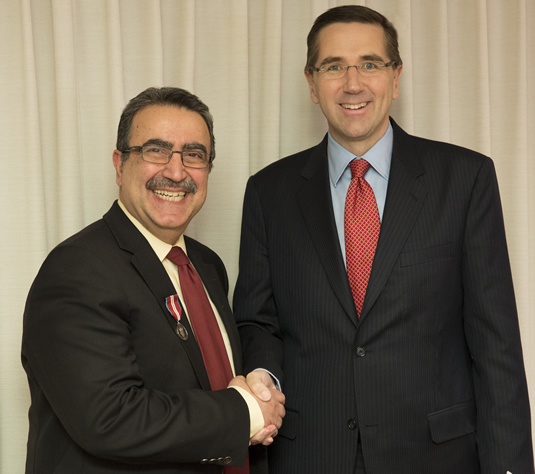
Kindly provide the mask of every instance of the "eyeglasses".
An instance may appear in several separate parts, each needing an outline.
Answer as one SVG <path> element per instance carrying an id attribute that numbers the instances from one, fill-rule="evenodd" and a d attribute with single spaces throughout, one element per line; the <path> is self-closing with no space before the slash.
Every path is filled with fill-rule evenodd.
<path id="1" fill-rule="evenodd" d="M 174 153 L 180 154 L 184 167 L 199 169 L 205 168 L 209 166 L 211 160 L 206 152 L 198 149 L 193 149 L 182 151 L 176 151 L 163 147 L 155 145 L 147 145 L 143 146 L 134 146 L 122 151 L 122 153 L 141 152 L 141 156 L 144 161 L 157 164 L 165 164 L 169 163 Z"/>
<path id="2" fill-rule="evenodd" d="M 327 79 L 337 79 L 345 77 L 350 67 L 355 67 L 358 73 L 365 77 L 370 77 L 382 74 L 387 68 L 396 64 L 396 61 L 391 61 L 385 64 L 384 62 L 378 61 L 362 61 L 354 65 L 345 65 L 336 63 L 323 65 L 319 68 L 313 67 L 310 69 L 321 74 L 321 76 Z"/>

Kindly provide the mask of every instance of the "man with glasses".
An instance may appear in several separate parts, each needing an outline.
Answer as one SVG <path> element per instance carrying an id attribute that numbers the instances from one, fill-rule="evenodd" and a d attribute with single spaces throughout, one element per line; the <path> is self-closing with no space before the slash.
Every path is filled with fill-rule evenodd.
<path id="1" fill-rule="evenodd" d="M 241 374 L 241 350 L 236 326 L 227 300 L 228 282 L 223 262 L 212 250 L 183 234 L 205 201 L 209 175 L 215 155 L 212 118 L 207 107 L 196 96 L 179 88 L 149 88 L 130 101 L 122 113 L 118 129 L 117 148 L 112 155 L 120 197 L 104 217 L 56 247 L 46 259 L 30 291 L 25 311 L 22 356 L 32 396 L 26 473 L 208 473 L 243 474 L 259 472 L 256 456 L 247 457 L 249 444 L 270 444 L 284 416 L 284 396 L 275 390 L 267 403 L 253 396 Z"/>
<path id="2" fill-rule="evenodd" d="M 272 164 L 249 179 L 244 203 L 239 276 L 234 296 L 234 307 L 242 342 L 248 382 L 258 391 L 278 383 L 286 396 L 286 417 L 275 441 L 267 450 L 272 474 L 323 473 L 425 474 L 533 473 L 531 419 L 514 295 L 497 183 L 492 160 L 473 151 L 408 135 L 388 116 L 392 101 L 398 97 L 402 65 L 395 28 L 383 15 L 363 6 L 340 6 L 319 15 L 310 32 L 305 73 L 313 102 L 320 105 L 330 130 L 319 145 Z"/>

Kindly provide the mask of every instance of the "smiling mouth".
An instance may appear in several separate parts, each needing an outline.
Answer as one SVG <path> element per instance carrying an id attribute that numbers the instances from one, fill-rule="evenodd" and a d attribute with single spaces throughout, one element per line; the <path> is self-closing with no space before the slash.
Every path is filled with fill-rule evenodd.
<path id="1" fill-rule="evenodd" d="M 366 106 L 368 102 L 362 102 L 364 103 L 356 104 L 340 104 L 343 108 L 353 110 L 357 110 L 362 108 Z"/>
<path id="2" fill-rule="evenodd" d="M 186 193 L 187 192 L 180 191 L 182 192 L 176 192 L 166 191 L 155 189 L 157 190 L 153 190 L 153 193 L 163 200 L 175 202 L 181 201 L 185 197 Z"/>

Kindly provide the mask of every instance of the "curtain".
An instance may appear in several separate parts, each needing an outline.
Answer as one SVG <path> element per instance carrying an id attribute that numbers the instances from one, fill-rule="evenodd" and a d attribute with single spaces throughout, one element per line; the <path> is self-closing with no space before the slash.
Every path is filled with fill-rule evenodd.
<path id="1" fill-rule="evenodd" d="M 501 190 L 527 370 L 533 401 L 535 396 L 535 161 L 532 156 L 535 145 L 535 0 L 211 0 L 2 0 L 0 11 L 0 129 L 1 225 L 0 234 L 0 473 L 23 473 L 28 425 L 29 391 L 19 358 L 24 304 L 29 287 L 47 253 L 59 242 L 103 215 L 118 196 L 112 159 L 119 116 L 127 101 L 149 86 L 179 86 L 199 95 L 214 114 L 217 158 L 210 176 L 208 200 L 186 232 L 214 249 L 224 259 L 233 289 L 237 273 L 242 198 L 248 177 L 276 159 L 319 143 L 327 127 L 319 108 L 311 102 L 303 71 L 306 53 L 306 36 L 315 18 L 326 9 L 344 3 L 364 4 L 385 14 L 398 29 L 404 67 L 400 83 L 401 95 L 390 112 L 397 122 L 410 133 L 469 147 L 494 158 Z"/>

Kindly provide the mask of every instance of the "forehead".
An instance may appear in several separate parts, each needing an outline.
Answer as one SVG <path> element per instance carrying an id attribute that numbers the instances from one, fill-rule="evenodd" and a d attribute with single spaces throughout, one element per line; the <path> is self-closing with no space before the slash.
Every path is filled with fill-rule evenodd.
<path id="1" fill-rule="evenodd" d="M 327 26 L 320 31 L 318 37 L 318 60 L 321 61 L 328 57 L 353 58 L 364 58 L 368 56 L 379 56 L 384 60 L 386 59 L 385 36 L 384 30 L 381 25 L 352 22 L 353 23 L 335 23 Z"/>
<path id="2" fill-rule="evenodd" d="M 130 145 L 135 146 L 142 145 L 146 140 L 158 138 L 169 142 L 175 145 L 180 145 L 184 143 L 197 142 L 204 144 L 209 147 L 210 140 L 208 128 L 203 118 L 199 113 L 179 107 L 162 105 L 153 105 L 144 108 L 135 115 L 132 124 Z"/>

